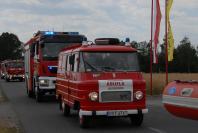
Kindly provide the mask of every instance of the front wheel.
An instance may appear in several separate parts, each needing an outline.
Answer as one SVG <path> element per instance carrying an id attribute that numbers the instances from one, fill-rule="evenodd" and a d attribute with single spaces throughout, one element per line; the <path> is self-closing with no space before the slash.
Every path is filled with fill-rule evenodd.
<path id="1" fill-rule="evenodd" d="M 131 121 L 132 125 L 137 126 L 141 126 L 141 125 L 143 121 L 143 116 L 144 118 L 143 114 L 133 114 L 135 115 L 131 115 L 129 116 Z"/>
<path id="2" fill-rule="evenodd" d="M 24 79 L 19 79 L 19 82 L 24 82 Z"/>
<path id="3" fill-rule="evenodd" d="M 38 102 L 42 102 L 42 96 L 41 92 L 39 92 L 38 88 L 35 92 L 36 101 Z"/>
<path id="4" fill-rule="evenodd" d="M 31 91 L 27 88 L 27 96 L 30 98 L 34 97 L 33 96 L 33 92 Z"/>
<path id="5" fill-rule="evenodd" d="M 69 116 L 70 114 L 70 109 L 69 105 L 65 104 L 62 99 L 61 102 L 61 109 L 64 115 L 65 116 Z"/>
<path id="6" fill-rule="evenodd" d="M 10 82 L 10 79 L 8 78 L 6 78 L 6 82 Z"/>
<path id="7" fill-rule="evenodd" d="M 90 116 L 79 116 L 79 121 L 81 129 L 82 128 L 88 128 L 90 123 Z"/>

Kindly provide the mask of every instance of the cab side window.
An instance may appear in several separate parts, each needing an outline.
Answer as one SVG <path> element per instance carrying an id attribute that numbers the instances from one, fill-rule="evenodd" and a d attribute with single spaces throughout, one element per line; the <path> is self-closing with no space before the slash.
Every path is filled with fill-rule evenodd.
<path id="1" fill-rule="evenodd" d="M 85 67 L 82 56 L 82 53 L 79 54 L 79 60 L 80 58 L 79 63 L 79 72 L 85 72 Z"/>
<path id="2" fill-rule="evenodd" d="M 77 53 L 75 53 L 74 62 L 74 70 L 72 71 L 77 72 L 78 72 L 79 64 L 79 60 L 80 62 L 79 58 L 79 54 Z"/>
<path id="3" fill-rule="evenodd" d="M 72 55 L 68 55 L 67 57 L 68 59 L 67 60 L 66 67 L 66 71 L 70 71 L 70 56 Z"/>
<path id="4" fill-rule="evenodd" d="M 58 70 L 58 73 L 61 73 L 62 65 L 62 54 L 59 55 Z"/>
<path id="5" fill-rule="evenodd" d="M 69 71 L 78 72 L 79 70 L 79 54 L 77 53 L 76 53 L 69 55 L 67 58 L 67 66 L 66 70 Z"/>
<path id="6" fill-rule="evenodd" d="M 66 53 L 65 58 L 65 64 L 64 62 L 65 69 L 63 70 L 67 71 L 68 64 L 67 66 L 68 59 L 68 55 Z"/>
<path id="7" fill-rule="evenodd" d="M 62 60 L 62 73 L 66 72 L 65 71 L 65 68 L 66 64 L 65 66 L 66 62 L 66 55 L 64 53 Z"/>
<path id="8" fill-rule="evenodd" d="M 74 71 L 75 58 L 75 54 L 74 54 L 70 56 L 70 71 Z"/>

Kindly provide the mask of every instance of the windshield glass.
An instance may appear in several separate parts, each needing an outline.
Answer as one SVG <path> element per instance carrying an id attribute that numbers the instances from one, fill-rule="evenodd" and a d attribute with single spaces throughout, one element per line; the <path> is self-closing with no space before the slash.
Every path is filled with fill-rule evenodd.
<path id="1" fill-rule="evenodd" d="M 138 61 L 137 54 L 136 52 L 83 52 L 83 58 L 85 66 L 86 71 L 139 71 L 139 65 Z"/>
<path id="2" fill-rule="evenodd" d="M 67 46 L 68 46 L 68 43 L 46 43 L 41 45 L 42 49 L 43 60 L 56 60 L 58 59 L 58 55 L 61 49 L 62 49 Z"/>
<path id="3" fill-rule="evenodd" d="M 24 63 L 22 62 L 11 62 L 7 64 L 8 68 L 23 68 L 24 67 Z"/>

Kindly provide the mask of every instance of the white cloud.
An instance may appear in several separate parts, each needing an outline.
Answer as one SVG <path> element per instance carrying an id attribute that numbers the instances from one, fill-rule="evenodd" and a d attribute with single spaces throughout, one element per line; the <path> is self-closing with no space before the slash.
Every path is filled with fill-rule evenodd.
<path id="1" fill-rule="evenodd" d="M 142 41 L 146 40 L 149 41 L 150 39 L 150 12 L 151 0 L 84 0 L 86 1 L 78 0 L 9 0 L 4 1 L 6 2 L 1 2 L 0 9 L 0 25 L 1 27 L 0 32 L 8 31 L 16 33 L 22 41 L 27 41 L 32 35 L 32 34 L 38 30 L 52 30 L 50 29 L 59 30 L 78 31 L 88 36 L 92 40 L 97 37 L 118 37 L 124 39 L 125 37 L 129 37 L 133 40 Z M 189 36 L 191 40 L 194 44 L 197 44 L 197 39 L 198 30 L 197 26 L 198 18 L 197 14 L 192 13 L 197 11 L 198 5 L 196 0 L 174 0 L 174 2 L 171 14 L 171 20 L 174 32 L 175 39 L 177 44 L 185 35 Z M 161 26 L 161 31 L 160 38 L 161 42 L 164 35 L 164 18 L 163 18 Z M 164 17 L 164 2 L 160 0 L 162 12 Z"/>

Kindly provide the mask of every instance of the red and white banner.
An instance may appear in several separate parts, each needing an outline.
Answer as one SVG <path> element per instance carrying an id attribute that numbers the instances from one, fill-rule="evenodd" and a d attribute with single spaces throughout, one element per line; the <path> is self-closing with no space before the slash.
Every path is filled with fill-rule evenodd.
<path id="1" fill-rule="evenodd" d="M 153 24 L 152 34 L 152 38 L 153 46 L 152 44 L 153 58 L 153 63 L 158 63 L 158 58 L 157 51 L 159 40 L 160 26 L 162 15 L 161 13 L 159 0 L 153 0 L 153 22 L 152 26 Z"/>

